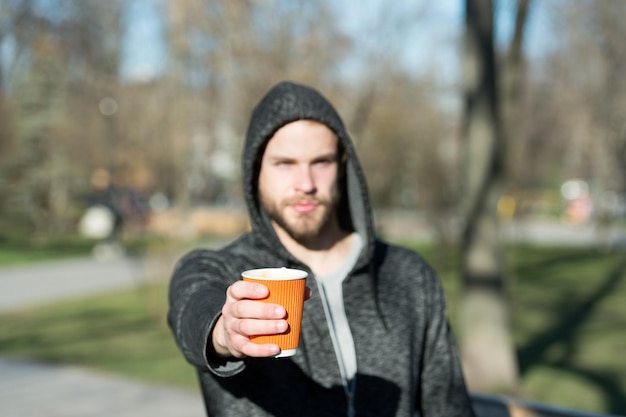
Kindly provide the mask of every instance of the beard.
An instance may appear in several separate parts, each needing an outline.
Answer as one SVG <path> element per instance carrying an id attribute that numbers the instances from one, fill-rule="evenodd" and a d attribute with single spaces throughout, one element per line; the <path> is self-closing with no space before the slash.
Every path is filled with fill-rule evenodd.
<path id="1" fill-rule="evenodd" d="M 269 218 L 287 233 L 294 240 L 301 243 L 309 241 L 319 236 L 322 232 L 330 223 L 335 213 L 338 203 L 339 198 L 338 193 L 334 192 L 329 199 L 309 196 L 298 196 L 279 201 L 270 201 L 260 193 L 260 201 Z M 297 213 L 286 216 L 285 213 L 289 206 L 299 202 L 310 202 L 317 205 L 316 209 L 308 213 Z"/>

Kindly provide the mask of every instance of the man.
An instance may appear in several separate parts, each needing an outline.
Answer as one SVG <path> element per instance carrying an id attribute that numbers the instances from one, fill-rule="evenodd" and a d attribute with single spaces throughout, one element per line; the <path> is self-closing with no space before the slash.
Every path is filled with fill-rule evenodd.
<path id="1" fill-rule="evenodd" d="M 249 125 L 243 156 L 243 184 L 252 230 L 220 251 L 196 250 L 186 255 L 177 265 L 172 278 L 168 320 L 185 358 L 196 367 L 209 416 L 316 416 L 399 416 L 448 417 L 473 415 L 455 347 L 448 325 L 443 291 L 434 271 L 414 252 L 386 244 L 375 237 L 371 211 L 365 179 L 350 138 L 333 106 L 315 89 L 285 81 L 272 88 L 255 108 Z M 251 335 L 280 333 L 286 330 L 285 309 L 258 301 L 268 295 L 266 286 L 240 281 L 242 271 L 255 268 L 284 266 L 309 271 L 307 285 L 311 290 L 304 308 L 300 347 L 296 355 L 289 358 L 272 358 L 280 352 L 277 346 L 256 344 L 248 340 Z"/>

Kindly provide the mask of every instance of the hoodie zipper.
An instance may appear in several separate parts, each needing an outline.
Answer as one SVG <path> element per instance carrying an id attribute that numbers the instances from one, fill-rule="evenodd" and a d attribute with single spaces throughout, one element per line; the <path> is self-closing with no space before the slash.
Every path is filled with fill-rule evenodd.
<path id="1" fill-rule="evenodd" d="M 356 374 L 350 378 L 348 377 L 345 363 L 336 334 L 333 316 L 329 306 L 326 294 L 326 288 L 323 282 L 318 281 L 318 289 L 320 292 L 322 303 L 329 327 L 330 334 L 339 368 L 347 404 L 347 417 L 355 417 L 356 414 L 354 404 L 354 400 L 356 385 Z"/>

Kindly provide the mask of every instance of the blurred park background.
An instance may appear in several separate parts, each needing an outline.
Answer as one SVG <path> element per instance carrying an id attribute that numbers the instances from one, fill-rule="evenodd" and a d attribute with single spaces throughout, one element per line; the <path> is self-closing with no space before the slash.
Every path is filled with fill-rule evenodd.
<path id="1" fill-rule="evenodd" d="M 0 0 L 0 266 L 21 265 L 64 257 L 90 256 L 102 263 L 121 257 L 142 259 L 142 278 L 131 290 L 0 314 L 0 355 L 82 365 L 117 372 L 144 380 L 196 389 L 192 370 L 182 360 L 165 325 L 167 280 L 176 257 L 192 246 L 222 244 L 248 229 L 241 191 L 239 162 L 248 119 L 255 103 L 276 82 L 287 79 L 315 86 L 337 106 L 355 142 L 368 181 L 380 236 L 418 249 L 440 273 L 446 289 L 452 324 L 472 389 L 589 411 L 626 415 L 626 260 L 626 47 L 626 2 L 622 0 L 479 0 L 412 1 L 188 0 Z"/>

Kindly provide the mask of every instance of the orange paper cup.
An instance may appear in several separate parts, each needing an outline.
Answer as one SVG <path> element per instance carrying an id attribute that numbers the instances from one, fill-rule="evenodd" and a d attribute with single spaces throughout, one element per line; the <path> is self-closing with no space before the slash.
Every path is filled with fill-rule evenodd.
<path id="1" fill-rule="evenodd" d="M 303 270 L 284 268 L 266 268 L 243 271 L 242 276 L 244 281 L 261 283 L 269 289 L 269 296 L 261 301 L 280 305 L 284 307 L 287 313 L 286 320 L 288 324 L 288 330 L 281 334 L 262 335 L 252 336 L 249 340 L 261 344 L 277 344 L 282 351 L 275 357 L 287 357 L 295 355 L 298 349 L 301 326 L 306 280 L 308 273 Z"/>

